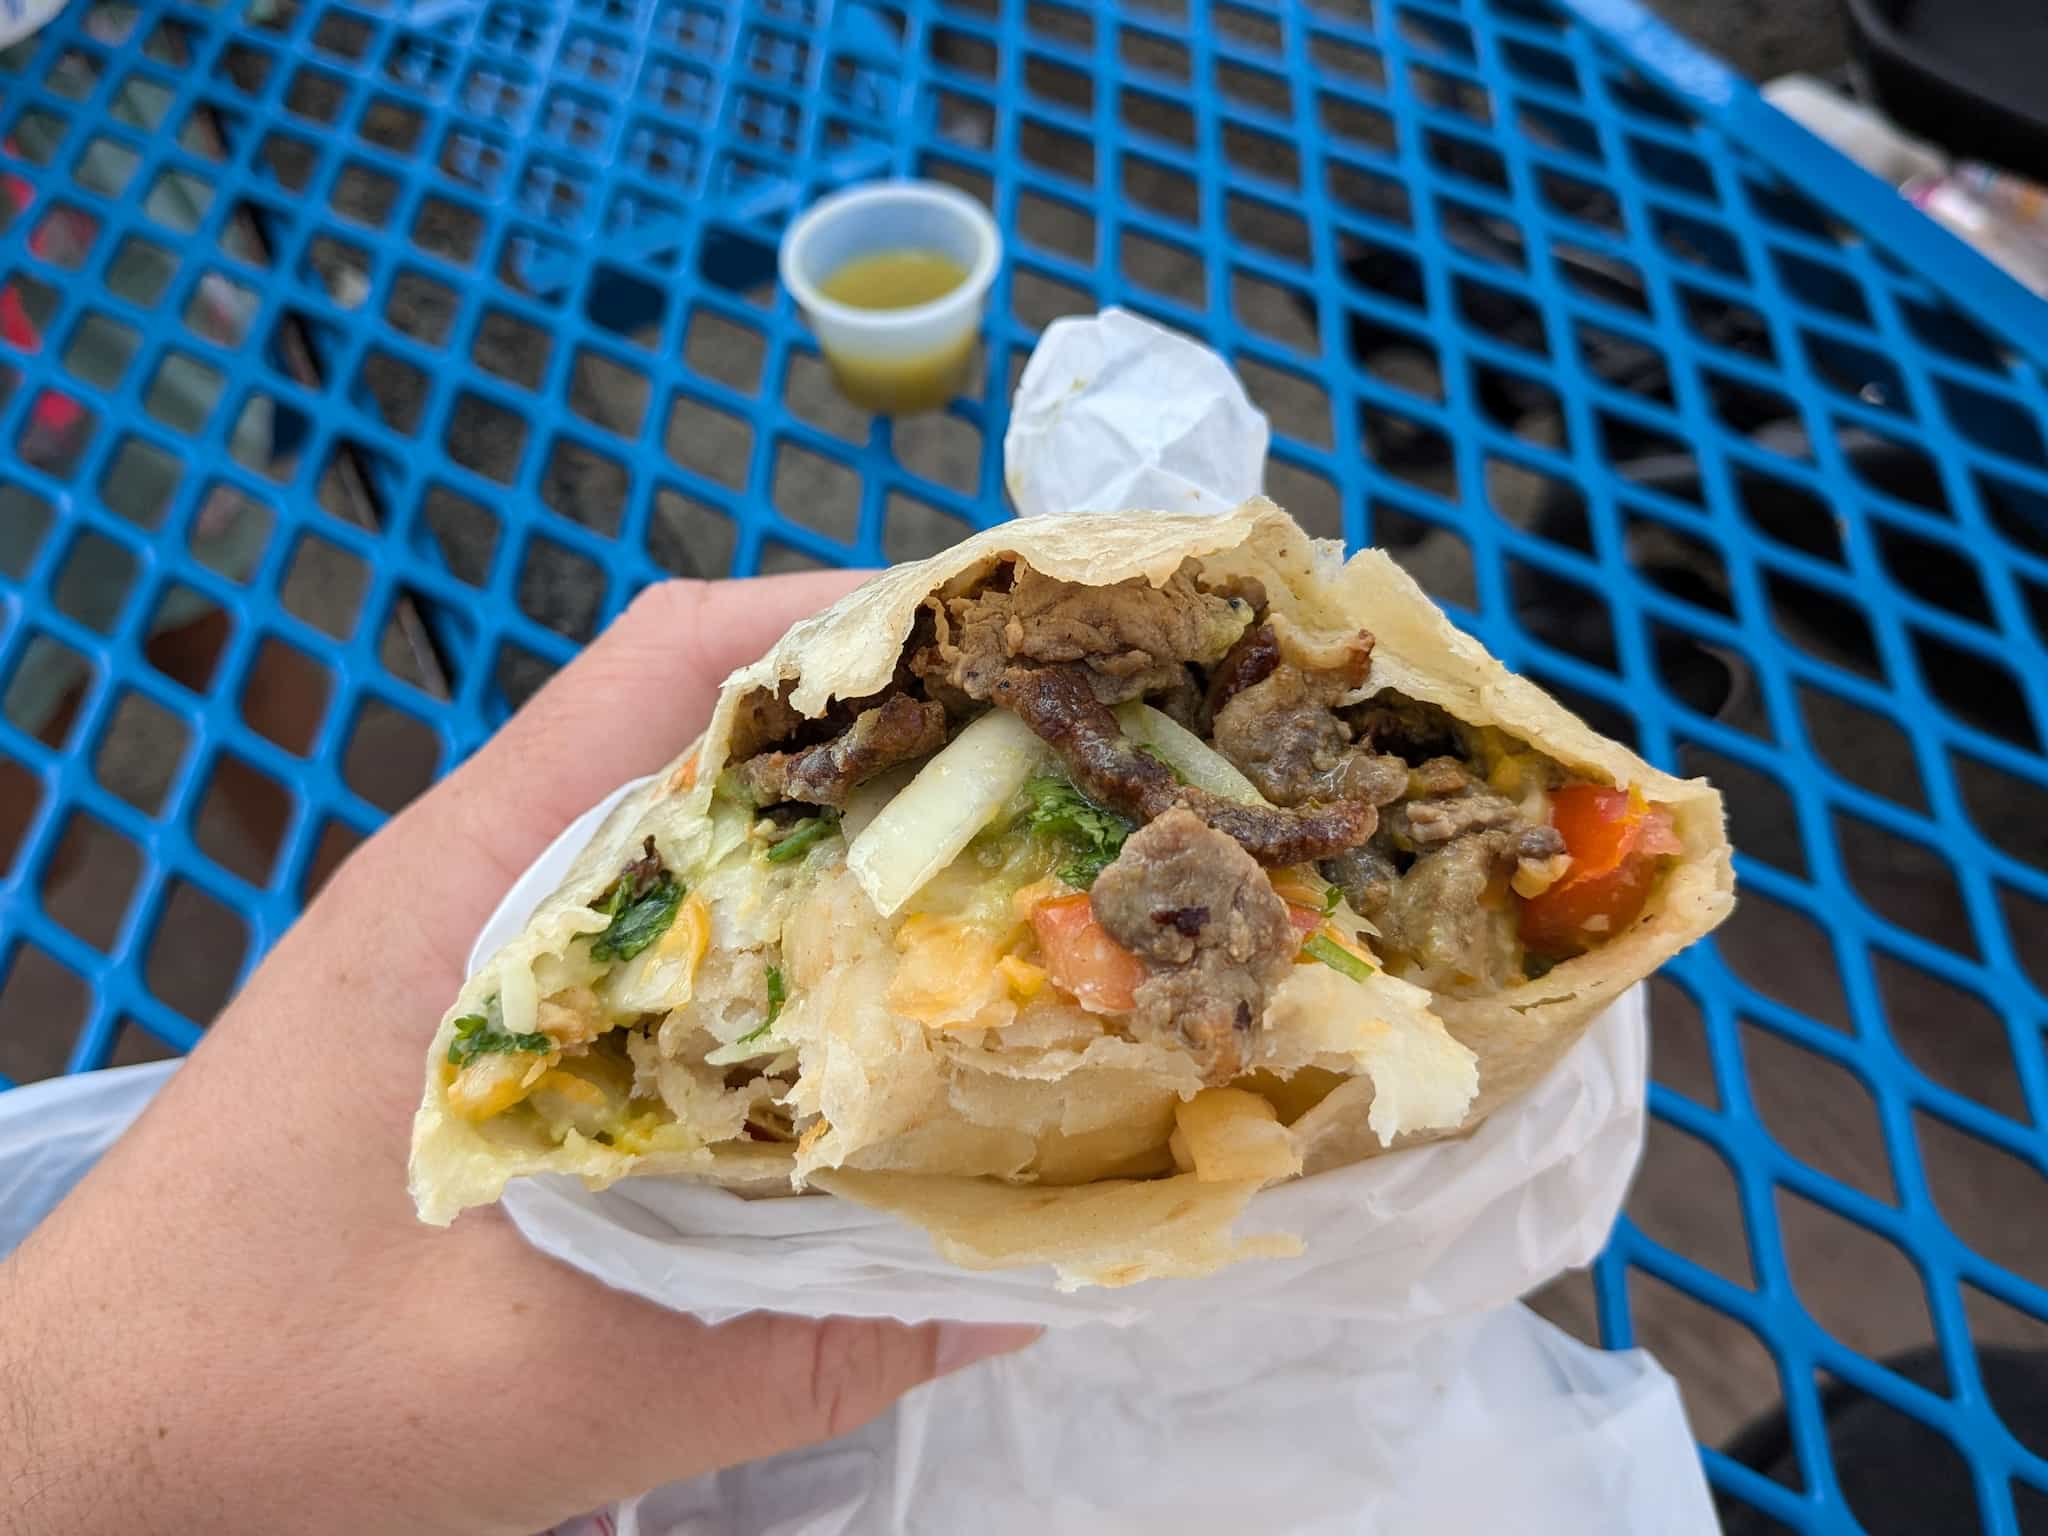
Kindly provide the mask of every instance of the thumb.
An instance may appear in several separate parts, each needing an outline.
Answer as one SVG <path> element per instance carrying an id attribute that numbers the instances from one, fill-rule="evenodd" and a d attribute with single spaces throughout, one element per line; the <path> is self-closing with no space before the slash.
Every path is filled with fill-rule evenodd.
<path id="1" fill-rule="evenodd" d="M 912 1327 L 890 1321 L 842 1318 L 809 1319 L 775 1318 L 777 1338 L 770 1354 L 772 1374 L 760 1383 L 784 1408 L 778 1443 L 750 1455 L 768 1454 L 844 1434 L 865 1424 L 914 1387 L 987 1358 L 1021 1349 L 1036 1339 L 1042 1330 L 1032 1326 L 937 1323 Z"/>

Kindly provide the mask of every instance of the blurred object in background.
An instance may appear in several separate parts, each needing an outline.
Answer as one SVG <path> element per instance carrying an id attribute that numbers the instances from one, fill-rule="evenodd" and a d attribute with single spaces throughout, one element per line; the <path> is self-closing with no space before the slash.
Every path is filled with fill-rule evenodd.
<path id="1" fill-rule="evenodd" d="M 1788 75 L 1763 87 L 1765 99 L 1878 177 L 1899 189 L 1912 203 L 2034 291 L 2048 296 L 2048 190 L 2018 173 L 1968 161 L 1950 161 L 1943 148 L 1914 137 L 1871 106 L 1850 98 L 1809 75 Z M 2048 70 L 2048 56 L 2036 61 L 2036 71 Z"/>
<path id="2" fill-rule="evenodd" d="M 1982 165 L 1964 164 L 1944 176 L 1908 184 L 1903 190 L 1913 204 L 1975 247 L 2032 290 L 2048 297 L 2048 189 L 2023 177 Z"/>
<path id="3" fill-rule="evenodd" d="M 0 0 L 0 47 L 6 47 L 40 29 L 62 9 L 66 0 Z"/>
<path id="4" fill-rule="evenodd" d="M 1860 94 L 1902 127 L 1937 142 L 1956 158 L 1990 162 L 2039 181 L 2048 181 L 2048 100 L 2040 84 L 2048 74 L 2048 10 L 2035 0 L 1845 0 Z"/>
<path id="5" fill-rule="evenodd" d="M 1939 175 L 1947 168 L 1947 157 L 1938 147 L 1904 131 L 1871 107 L 1811 74 L 1795 73 L 1773 79 L 1761 88 L 1767 101 L 1881 179 L 1898 188 L 1917 178 Z"/>

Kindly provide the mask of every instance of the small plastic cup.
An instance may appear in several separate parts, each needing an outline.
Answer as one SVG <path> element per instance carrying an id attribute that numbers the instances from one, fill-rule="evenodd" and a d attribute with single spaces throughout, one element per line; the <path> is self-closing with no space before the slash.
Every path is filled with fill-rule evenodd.
<path id="1" fill-rule="evenodd" d="M 855 404 L 880 413 L 901 414 L 938 408 L 961 389 L 971 362 L 986 295 L 1001 258 L 1001 238 L 993 218 L 979 202 L 950 185 L 927 181 L 889 181 L 855 186 L 817 202 L 791 224 L 779 248 L 779 274 L 813 329 L 838 388 Z M 935 253 L 952 260 L 968 274 L 958 285 L 928 303 L 896 309 L 861 308 L 827 297 L 821 289 L 836 272 L 855 259 L 901 249 Z"/>

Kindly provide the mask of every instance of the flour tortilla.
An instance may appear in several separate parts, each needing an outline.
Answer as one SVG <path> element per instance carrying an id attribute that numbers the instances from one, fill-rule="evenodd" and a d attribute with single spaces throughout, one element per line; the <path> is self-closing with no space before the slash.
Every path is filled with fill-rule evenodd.
<path id="1" fill-rule="evenodd" d="M 1403 1096 L 1459 1091 L 1463 1118 L 1423 1115 L 1397 1144 L 1464 1132 L 1541 1077 L 1618 994 L 1719 922 L 1732 907 L 1733 871 L 1719 794 L 1704 781 L 1672 778 L 1594 730 L 1463 634 L 1385 554 L 1308 538 L 1276 505 L 1257 497 L 1226 516 L 1156 513 L 1078 514 L 1013 522 L 984 532 L 930 559 L 884 571 L 823 613 L 796 624 L 764 658 L 727 679 L 704 736 L 614 811 L 525 929 L 465 984 L 431 1043 L 413 1141 L 411 1189 L 423 1220 L 446 1223 L 462 1208 L 495 1200 L 510 1177 L 564 1171 L 601 1185 L 626 1174 L 698 1178 L 753 1195 L 786 1194 L 803 1181 L 925 1224 L 950 1259 L 974 1267 L 1053 1262 L 1066 1283 L 1112 1283 L 1209 1270 L 1233 1259 L 1284 1252 L 1286 1239 L 1230 1237 L 1254 1185 L 1196 1184 L 1187 1177 L 1111 1182 L 1110 1174 L 1147 1171 L 1126 1144 L 1092 1165 L 1085 1154 L 1126 1116 L 1155 1121 L 1196 1087 L 1182 1052 L 1116 1040 L 1054 1084 L 973 1074 L 906 1037 L 837 1063 L 828 1155 L 762 1143 L 695 1144 L 684 1126 L 654 1148 L 631 1155 L 575 1135 L 556 1148 L 491 1122 L 476 1126 L 448 1112 L 443 1065 L 458 1017 L 479 1011 L 507 977 L 564 948 L 590 925 L 589 909 L 649 834 L 684 864 L 709 836 L 706 812 L 745 698 L 789 686 L 788 702 L 807 718 L 887 687 L 924 598 L 1015 555 L 1049 577 L 1101 586 L 1141 576 L 1161 585 L 1190 557 L 1208 577 L 1256 577 L 1275 611 L 1314 629 L 1367 627 L 1377 639 L 1368 687 L 1394 689 L 1476 726 L 1496 726 L 1588 778 L 1634 788 L 1670 814 L 1683 849 L 1637 920 L 1591 953 L 1562 962 L 1542 978 L 1481 998 L 1434 998 L 1381 972 L 1368 985 L 1410 1069 Z M 1387 1096 L 1363 1073 L 1351 1076 L 1292 1124 L 1308 1173 L 1380 1152 L 1389 1120 Z M 1343 978 L 1302 965 L 1269 1007 L 1268 1034 L 1285 1012 L 1314 1029 L 1319 988 Z M 1058 1143 L 1065 1187 L 1003 1182 L 1032 1147 Z M 864 899 L 849 877 L 829 909 L 853 931 Z M 1476 1057 L 1477 1093 L 1454 1083 Z M 1470 1052 L 1453 1050 L 1435 1018 Z"/>

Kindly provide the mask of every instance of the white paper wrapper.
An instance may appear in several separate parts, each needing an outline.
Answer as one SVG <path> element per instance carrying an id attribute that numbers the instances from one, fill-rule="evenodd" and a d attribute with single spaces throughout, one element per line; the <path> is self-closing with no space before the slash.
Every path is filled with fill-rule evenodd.
<path id="1" fill-rule="evenodd" d="M 745 1200 L 725 1191 L 663 1180 L 627 1181 L 598 1194 L 564 1178 L 515 1182 L 504 1203 L 530 1242 L 611 1284 L 716 1322 L 748 1310 L 1046 1324 L 1049 1335 L 1026 1351 L 923 1387 L 858 1435 L 654 1493 L 604 1516 L 622 1536 L 892 1536 L 896 1533 L 1265 1532 L 1712 1532 L 1716 1524 L 1674 1384 L 1645 1354 L 1591 1351 L 1511 1302 L 1597 1251 L 1617 1214 L 1643 1139 L 1646 1038 L 1641 988 L 1601 1017 L 1554 1072 L 1467 1138 L 1412 1149 L 1262 1191 L 1239 1226 L 1300 1234 L 1308 1244 L 1301 1258 L 1240 1264 L 1210 1277 L 1061 1293 L 1050 1267 L 976 1274 L 943 1263 L 924 1232 L 833 1198 Z M 1188 505 L 1224 511 L 1261 489 L 1268 427 L 1222 359 L 1188 339 L 1114 310 L 1050 327 L 1022 376 L 1006 441 L 1006 483 L 1020 514 Z M 557 883 L 612 801 L 569 828 L 507 896 L 471 956 L 479 966 Z"/>
<path id="2" fill-rule="evenodd" d="M 1054 1332 L 1028 1350 L 923 1387 L 866 1429 L 828 1444 L 659 1490 L 611 1514 L 617 1536 L 957 1536 L 1240 1536 L 1281 1532 L 1336 1536 L 1607 1536 L 1701 1536 L 1718 1528 L 1673 1382 L 1645 1353 L 1592 1351 L 1517 1306 L 1452 1323 L 1392 1330 L 1369 1324 L 1304 1319 L 1276 1329 L 1271 1318 L 1223 1313 L 1122 1330 L 1099 1325 Z"/>
<path id="3" fill-rule="evenodd" d="M 1228 511 L 1262 490 L 1269 426 L 1225 361 L 1210 348 L 1114 307 L 1094 317 L 1059 319 L 1047 328 L 1019 380 L 1004 444 L 1005 485 L 1019 515 L 1136 509 Z"/>

